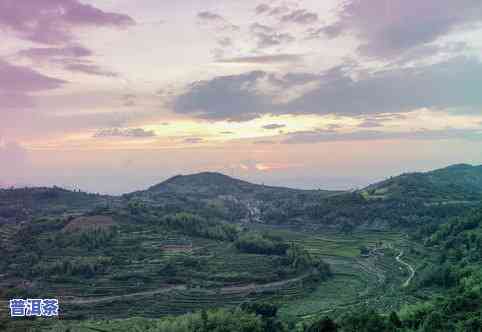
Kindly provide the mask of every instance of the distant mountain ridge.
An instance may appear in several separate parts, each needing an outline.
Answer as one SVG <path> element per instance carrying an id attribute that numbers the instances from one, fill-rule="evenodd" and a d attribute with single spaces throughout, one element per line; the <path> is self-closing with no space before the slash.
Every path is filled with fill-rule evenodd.
<path id="1" fill-rule="evenodd" d="M 399 199 L 403 198 L 408 199 L 419 199 L 431 201 L 473 201 L 482 199 L 482 165 L 474 166 L 467 164 L 458 164 L 427 172 L 406 173 L 371 185 L 360 191 L 366 198 L 373 199 Z"/>
<path id="2" fill-rule="evenodd" d="M 208 194 L 210 191 L 218 195 L 243 194 L 252 193 L 256 191 L 272 191 L 295 192 L 320 192 L 315 190 L 307 190 L 295 189 L 284 187 L 279 187 L 256 184 L 228 176 L 221 173 L 211 172 L 204 172 L 200 173 L 187 175 L 179 175 L 172 177 L 165 181 L 151 187 L 146 190 L 147 192 L 154 193 L 176 192 L 182 194 Z M 323 191 L 329 193 L 332 191 Z"/>
<path id="3" fill-rule="evenodd" d="M 164 214 L 185 212 L 232 222 L 310 225 L 330 225 L 336 227 L 341 225 L 364 226 L 380 229 L 398 225 L 410 225 L 414 215 L 429 216 L 432 220 L 442 216 L 457 214 L 469 205 L 479 204 L 482 200 L 482 166 L 473 166 L 465 164 L 459 164 L 428 172 L 407 173 L 376 183 L 357 191 L 304 190 L 255 184 L 219 173 L 209 172 L 187 175 L 178 175 L 144 190 L 117 196 L 106 196 L 70 191 L 59 188 L 40 188 L 0 189 L 0 222 L 29 220 L 40 216 L 89 213 L 94 210 L 106 209 L 111 211 L 149 209 Z M 441 214 L 434 210 L 441 205 L 446 206 L 446 213 Z"/>

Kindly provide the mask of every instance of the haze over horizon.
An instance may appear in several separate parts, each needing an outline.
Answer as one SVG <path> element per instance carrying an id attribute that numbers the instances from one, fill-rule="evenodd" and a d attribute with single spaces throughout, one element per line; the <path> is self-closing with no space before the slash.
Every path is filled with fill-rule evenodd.
<path id="1" fill-rule="evenodd" d="M 95 192 L 118 194 L 145 188 L 177 174 L 215 171 L 253 182 L 307 189 L 350 189 L 405 172 L 424 171 L 461 163 L 482 164 L 482 4 L 469 0 L 424 0 L 322 1 L 201 1 L 189 0 L 173 3 L 150 0 L 42 0 L 17 2 L 0 0 L 0 186 L 55 185 Z"/>

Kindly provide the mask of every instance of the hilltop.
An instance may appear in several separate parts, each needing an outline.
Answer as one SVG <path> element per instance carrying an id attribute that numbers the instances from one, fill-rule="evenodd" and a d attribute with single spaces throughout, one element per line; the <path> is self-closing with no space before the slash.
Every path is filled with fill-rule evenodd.
<path id="1" fill-rule="evenodd" d="M 33 217 L 39 217 L 45 215 L 59 215 L 65 213 L 71 214 L 76 213 L 84 213 L 99 206 L 103 206 L 113 203 L 119 199 L 111 196 L 87 193 L 79 191 L 72 191 L 57 187 L 48 188 L 46 187 L 37 187 L 27 188 L 20 188 L 0 189 L 0 223 L 7 221 L 24 221 L 29 220 Z"/>
<path id="2" fill-rule="evenodd" d="M 305 227 L 366 227 L 380 229 L 403 226 L 410 227 L 421 220 L 428 223 L 441 215 L 445 218 L 449 216 L 458 214 L 468 205 L 474 205 L 482 200 L 482 166 L 460 164 L 428 172 L 408 173 L 393 177 L 354 192 L 318 190 L 304 190 L 255 184 L 228 176 L 220 173 L 208 172 L 186 175 L 178 175 L 144 190 L 130 193 L 118 197 L 93 194 L 59 188 L 29 188 L 0 190 L 0 221 L 23 221 L 42 216 L 65 214 L 74 216 L 97 209 L 160 209 L 166 213 L 179 212 L 188 212 L 211 218 L 237 223 L 288 224 Z"/>
<path id="3" fill-rule="evenodd" d="M 480 166 L 456 165 L 425 173 L 402 174 L 355 192 L 292 189 L 254 184 L 217 173 L 204 173 L 176 176 L 144 190 L 117 197 L 98 195 L 56 188 L 31 188 L 0 190 L 0 252 L 4 253 L 0 268 L 3 272 L 0 282 L 0 324 L 11 324 L 14 331 L 19 330 L 7 318 L 1 303 L 10 298 L 60 297 L 65 322 L 89 318 L 110 319 L 135 316 L 157 318 L 216 308 L 238 308 L 250 303 L 267 301 L 279 306 L 279 318 L 288 323 L 314 318 L 322 312 L 338 317 L 348 310 L 367 304 L 385 314 L 443 290 L 447 280 L 455 284 L 458 277 L 452 270 L 438 263 L 448 259 L 475 264 L 480 261 L 480 213 L 475 218 L 458 219 L 480 202 Z M 445 256 L 435 256 L 442 249 Z"/>
<path id="4" fill-rule="evenodd" d="M 423 173 L 411 173 L 403 174 L 369 186 L 361 192 L 368 199 L 416 199 L 428 202 L 443 202 L 447 203 L 454 202 L 478 201 L 482 199 L 482 166 L 474 166 L 466 164 L 457 164 L 445 168 Z"/>
<path id="5" fill-rule="evenodd" d="M 161 194 L 171 194 L 196 195 L 206 197 L 211 197 L 223 195 L 231 195 L 235 196 L 242 195 L 277 194 L 275 195 L 290 194 L 307 194 L 320 193 L 328 195 L 340 193 L 339 191 L 317 190 L 305 190 L 255 184 L 228 176 L 221 173 L 213 172 L 204 172 L 200 173 L 187 175 L 177 175 L 165 181 L 155 185 L 149 188 L 145 191 L 138 191 L 129 195 L 137 195 L 148 194 L 152 195 Z"/>

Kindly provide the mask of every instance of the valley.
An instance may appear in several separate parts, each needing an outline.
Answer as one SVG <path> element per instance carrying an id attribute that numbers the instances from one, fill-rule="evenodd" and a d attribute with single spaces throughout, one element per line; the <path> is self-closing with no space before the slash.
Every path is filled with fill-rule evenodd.
<path id="1" fill-rule="evenodd" d="M 464 253 L 446 244 L 442 253 L 433 244 L 451 230 L 452 224 L 477 205 L 477 193 L 472 186 L 467 195 L 449 191 L 453 184 L 437 183 L 436 200 L 425 200 L 425 190 L 436 190 L 419 174 L 373 185 L 358 192 L 307 191 L 252 184 L 215 173 L 176 177 L 146 190 L 117 197 L 94 195 L 54 188 L 1 190 L 0 246 L 2 251 L 0 290 L 0 322 L 7 331 L 29 331 L 34 327 L 39 331 L 129 331 L 131 325 L 170 324 L 182 319 L 201 319 L 201 315 L 228 315 L 246 315 L 259 306 L 267 305 L 275 308 L 278 331 L 305 331 L 324 316 L 347 325 L 347 315 L 366 312 L 380 314 L 381 319 L 392 313 L 402 313 L 443 294 L 454 285 L 458 274 L 448 265 L 438 272 L 440 262 L 447 264 Z M 6 303 L 10 298 L 37 298 L 42 297 L 57 298 L 61 304 L 61 321 L 44 319 L 9 321 Z M 468 247 L 477 271 L 480 261 L 476 253 L 480 233 L 470 233 Z M 407 195 L 403 199 L 398 196 L 401 191 Z M 429 181 L 434 181 L 433 173 L 429 173 Z M 419 186 L 413 187 L 413 181 L 420 181 Z M 459 175 L 460 166 L 454 169 Z"/>

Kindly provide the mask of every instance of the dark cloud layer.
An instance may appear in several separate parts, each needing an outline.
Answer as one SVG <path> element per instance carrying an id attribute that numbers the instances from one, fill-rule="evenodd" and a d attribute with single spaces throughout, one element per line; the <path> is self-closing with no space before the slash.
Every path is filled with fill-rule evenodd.
<path id="1" fill-rule="evenodd" d="M 141 128 L 109 128 L 107 129 L 101 129 L 97 131 L 94 135 L 95 138 L 149 138 L 156 137 L 155 131 L 147 131 Z"/>
<path id="2" fill-rule="evenodd" d="M 256 81 L 266 76 L 266 73 L 259 71 L 255 71 L 246 74 L 229 76 L 218 77 L 208 81 L 202 81 L 191 85 L 187 92 L 178 97 L 173 105 L 175 112 L 185 114 L 192 114 L 201 118 L 214 119 L 222 119 L 237 120 L 250 119 L 258 116 L 270 102 L 256 93 Z"/>
<path id="3" fill-rule="evenodd" d="M 269 64 L 273 63 L 296 62 L 302 59 L 302 55 L 290 54 L 274 54 L 272 55 L 261 55 L 240 57 L 220 59 L 216 62 L 223 63 L 231 63 L 252 64 Z"/>
<path id="4" fill-rule="evenodd" d="M 269 124 L 262 127 L 262 128 L 267 130 L 271 130 L 280 129 L 286 127 L 286 125 L 282 124 Z"/>
<path id="5" fill-rule="evenodd" d="M 362 115 L 382 113 L 400 113 L 425 107 L 433 109 L 456 109 L 460 112 L 480 111 L 482 107 L 482 95 L 478 89 L 482 84 L 482 63 L 475 59 L 464 57 L 457 57 L 445 62 L 418 68 L 402 68 L 383 71 L 363 76 L 356 81 L 346 74 L 346 67 L 337 67 L 317 75 L 307 74 L 288 74 L 279 79 L 265 72 L 259 71 L 238 75 L 219 77 L 209 81 L 203 81 L 191 86 L 186 93 L 178 97 L 174 106 L 175 112 L 191 114 L 202 118 L 240 120 L 252 119 L 262 114 L 313 114 Z M 319 81 L 319 87 L 292 101 L 282 104 L 275 104 L 272 98 L 259 91 L 258 84 L 261 78 L 268 78 L 270 82 L 280 87 L 280 95 L 287 89 L 308 82 Z"/>
<path id="6" fill-rule="evenodd" d="M 482 132 L 477 130 L 449 128 L 448 129 L 434 130 L 423 130 L 399 132 L 392 132 L 372 130 L 363 130 L 347 133 L 342 133 L 326 130 L 319 130 L 289 134 L 287 138 L 280 143 L 286 144 L 301 144 L 327 142 L 338 141 L 363 141 L 386 140 L 408 139 L 411 140 L 435 140 L 458 139 L 462 139 L 476 141 L 482 141 Z"/>
<path id="7" fill-rule="evenodd" d="M 290 43 L 296 40 L 294 36 L 289 33 L 271 32 L 273 33 L 260 33 L 256 34 L 256 37 L 258 41 L 257 47 L 261 49 Z"/>
<path id="8" fill-rule="evenodd" d="M 28 107 L 33 105 L 31 93 L 55 89 L 60 87 L 68 82 L 46 76 L 34 70 L 27 67 L 12 65 L 0 59 L 0 111 L 4 108 L 15 108 Z"/>
<path id="9" fill-rule="evenodd" d="M 34 60 L 45 59 L 49 59 L 53 57 L 73 57 L 77 58 L 86 57 L 93 55 L 92 51 L 84 47 L 80 46 L 65 46 L 67 47 L 53 48 L 30 48 L 19 52 L 18 55 L 30 58 Z"/>
<path id="10" fill-rule="evenodd" d="M 208 11 L 202 11 L 197 14 L 197 17 L 200 23 L 211 24 L 218 30 L 223 32 L 228 31 L 238 31 L 240 28 L 230 22 L 224 17 L 216 13 Z"/>
<path id="11" fill-rule="evenodd" d="M 372 0 L 368 1 L 350 0 L 345 2 L 341 9 L 339 20 L 332 24 L 321 28 L 317 33 L 323 33 L 327 36 L 333 38 L 343 33 L 354 33 L 363 41 L 359 49 L 362 54 L 377 57 L 391 57 L 405 51 L 431 42 L 457 28 L 462 28 L 472 23 L 482 22 L 482 2 L 475 0 L 460 0 L 456 1 L 450 0 Z"/>
<path id="12" fill-rule="evenodd" d="M 68 63 L 64 65 L 64 69 L 68 70 L 69 71 L 76 72 L 88 75 L 102 76 L 107 77 L 116 77 L 119 75 L 118 74 L 108 70 L 104 69 L 97 65 L 89 63 L 78 63 L 72 62 L 74 63 Z"/>
<path id="13" fill-rule="evenodd" d="M 35 65 L 39 62 L 49 62 L 53 64 L 60 64 L 65 70 L 92 75 L 109 76 L 116 76 L 116 74 L 101 68 L 86 58 L 94 54 L 91 50 L 81 45 L 76 44 L 74 32 L 77 27 L 91 27 L 95 28 L 106 26 L 121 28 L 135 24 L 134 20 L 126 15 L 102 11 L 102 10 L 91 5 L 81 3 L 77 0 L 46 0 L 22 1 L 0 0 L 0 30 L 22 39 L 31 41 L 35 43 L 53 45 L 57 47 L 33 47 L 18 52 L 19 56 L 29 58 Z"/>
<path id="14" fill-rule="evenodd" d="M 181 142 L 185 143 L 192 144 L 198 144 L 204 142 L 204 139 L 199 137 L 188 137 L 190 138 L 186 138 Z"/>
<path id="15" fill-rule="evenodd" d="M 109 26 L 122 27 L 134 24 L 134 20 L 126 15 L 114 13 L 106 12 L 90 5 L 81 3 L 77 0 L 46 0 L 22 1 L 0 0 L 0 28 L 7 31 L 11 31 L 20 38 L 43 44 L 62 44 L 73 40 L 72 29 L 78 26 Z"/>
<path id="16" fill-rule="evenodd" d="M 318 14 L 311 12 L 308 11 L 304 9 L 299 9 L 293 11 L 288 14 L 282 16 L 281 19 L 282 22 L 287 22 L 292 23 L 303 24 L 303 25 L 316 23 L 319 19 Z"/>

